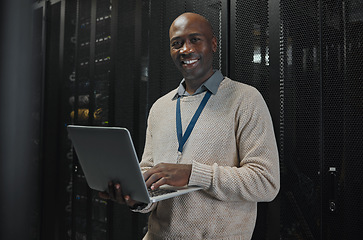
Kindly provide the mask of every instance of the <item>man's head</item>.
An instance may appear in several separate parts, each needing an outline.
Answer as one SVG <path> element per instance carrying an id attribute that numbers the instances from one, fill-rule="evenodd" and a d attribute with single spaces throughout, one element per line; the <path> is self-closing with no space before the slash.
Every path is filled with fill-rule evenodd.
<path id="1" fill-rule="evenodd" d="M 181 72 L 186 80 L 196 81 L 201 83 L 208 79 L 213 73 L 213 53 L 216 52 L 217 46 L 217 41 L 213 33 L 211 25 L 203 16 L 193 13 L 184 13 L 175 19 L 171 26 L 169 31 L 170 43 L 170 53 L 173 60 L 177 67 Z"/>

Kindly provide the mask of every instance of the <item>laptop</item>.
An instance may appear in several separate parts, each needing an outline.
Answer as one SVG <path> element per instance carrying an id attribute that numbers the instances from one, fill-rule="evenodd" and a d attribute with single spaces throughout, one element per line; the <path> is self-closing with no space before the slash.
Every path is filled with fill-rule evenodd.
<path id="1" fill-rule="evenodd" d="M 123 194 L 128 195 L 134 200 L 145 203 L 149 203 L 156 202 L 185 194 L 194 191 L 202 189 L 201 187 L 194 186 L 176 187 L 165 185 L 161 186 L 157 192 L 150 194 L 145 183 L 130 133 L 126 128 L 116 127 L 84 126 L 72 125 L 68 125 L 67 129 L 77 155 L 88 185 L 90 188 L 99 191 L 108 191 L 108 181 L 119 182 L 121 185 Z"/>

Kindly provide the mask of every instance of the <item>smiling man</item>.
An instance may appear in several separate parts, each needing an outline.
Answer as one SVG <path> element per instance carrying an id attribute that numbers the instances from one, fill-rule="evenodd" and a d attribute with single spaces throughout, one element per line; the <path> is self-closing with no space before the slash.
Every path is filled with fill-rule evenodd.
<path id="1" fill-rule="evenodd" d="M 270 115 L 262 96 L 255 88 L 232 80 L 212 68 L 213 54 L 217 48 L 217 42 L 209 22 L 199 14 L 185 13 L 174 20 L 169 31 L 171 57 L 184 78 L 178 87 L 156 101 L 151 108 L 149 116 L 144 153 L 140 164 L 148 187 L 155 189 L 165 184 L 176 186 L 197 185 L 204 189 L 149 205 L 137 203 L 128 196 L 123 194 L 119 183 L 110 183 L 108 192 L 100 193 L 100 196 L 129 206 L 134 211 L 145 213 L 151 212 L 148 223 L 148 231 L 144 239 L 250 239 L 255 225 L 258 201 L 273 201 L 280 187 L 278 153 Z"/>

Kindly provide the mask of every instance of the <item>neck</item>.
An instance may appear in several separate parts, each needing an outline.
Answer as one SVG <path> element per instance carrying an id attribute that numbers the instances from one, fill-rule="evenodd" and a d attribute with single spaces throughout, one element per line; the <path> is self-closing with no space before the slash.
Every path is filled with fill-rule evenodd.
<path id="1" fill-rule="evenodd" d="M 191 95 L 195 93 L 198 88 L 202 85 L 204 81 L 200 83 L 196 83 L 190 82 L 186 80 L 185 79 L 186 88 L 185 90 Z"/>
<path id="2" fill-rule="evenodd" d="M 186 91 L 191 95 L 195 93 L 198 88 L 214 74 L 214 73 L 213 69 L 206 77 L 198 79 L 193 79 L 185 77 L 185 81 Z"/>

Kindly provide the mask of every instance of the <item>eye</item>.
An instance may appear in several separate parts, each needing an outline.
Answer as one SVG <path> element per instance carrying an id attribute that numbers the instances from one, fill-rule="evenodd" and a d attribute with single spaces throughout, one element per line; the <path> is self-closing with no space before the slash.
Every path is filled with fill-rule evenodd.
<path id="1" fill-rule="evenodd" d="M 171 47 L 175 49 L 177 49 L 181 47 L 182 46 L 182 42 L 180 41 L 174 41 L 171 43 Z"/>
<path id="2" fill-rule="evenodd" d="M 195 43 L 199 41 L 200 39 L 201 38 L 194 37 L 190 39 L 191 44 L 192 43 Z"/>

